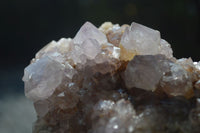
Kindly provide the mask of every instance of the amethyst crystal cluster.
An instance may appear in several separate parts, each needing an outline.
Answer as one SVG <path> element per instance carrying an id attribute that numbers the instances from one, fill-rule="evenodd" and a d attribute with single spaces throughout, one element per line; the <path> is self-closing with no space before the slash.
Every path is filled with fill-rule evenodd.
<path id="1" fill-rule="evenodd" d="M 23 80 L 25 84 L 25 95 L 34 102 L 34 106 L 37 113 L 37 120 L 34 124 L 33 133 L 200 133 L 200 62 L 193 62 L 191 58 L 185 58 L 177 59 L 173 56 L 171 47 L 169 43 L 163 39 L 161 39 L 160 32 L 142 25 L 133 22 L 130 26 L 125 24 L 121 26 L 107 22 L 103 24 L 98 28 L 89 22 L 86 22 L 80 29 L 74 38 L 63 38 L 58 41 L 52 41 L 39 51 L 31 62 L 31 64 L 25 68 Z"/>

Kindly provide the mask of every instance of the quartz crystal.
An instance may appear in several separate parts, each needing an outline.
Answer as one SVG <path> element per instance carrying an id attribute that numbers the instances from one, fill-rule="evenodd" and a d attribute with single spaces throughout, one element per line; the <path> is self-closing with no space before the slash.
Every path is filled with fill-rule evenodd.
<path id="1" fill-rule="evenodd" d="M 92 24 L 90 22 L 86 22 L 80 29 L 74 38 L 73 41 L 75 44 L 79 44 L 79 45 L 83 43 L 85 40 L 90 39 L 95 39 L 101 46 L 101 44 L 105 44 L 107 41 L 106 35 L 104 34 L 100 31 Z"/>
<path id="2" fill-rule="evenodd" d="M 123 56 L 122 54 L 122 60 L 130 60 L 134 57 L 133 56 L 137 54 L 142 55 L 148 55 L 163 54 L 167 56 L 168 58 L 172 57 L 172 51 L 170 45 L 165 40 L 161 39 L 159 31 L 152 29 L 137 23 L 133 22 L 129 28 L 127 28 L 122 36 L 120 43 L 121 47 L 125 50 L 125 53 L 127 52 L 131 55 L 127 56 Z"/>
<path id="3" fill-rule="evenodd" d="M 45 99 L 49 97 L 53 94 L 57 87 L 61 85 L 62 84 L 62 80 L 64 77 L 63 70 L 64 72 L 64 67 L 60 63 L 55 61 L 48 57 L 44 57 L 39 60 L 33 63 L 25 69 L 25 74 L 23 78 L 23 80 L 25 83 L 25 89 L 26 87 L 25 93 L 28 98 L 35 101 Z"/>
<path id="4" fill-rule="evenodd" d="M 168 42 L 161 38 L 160 32 L 137 23 L 133 22 L 130 26 L 126 24 L 122 25 L 106 22 L 98 28 L 89 22 L 86 22 L 77 33 L 74 38 L 62 38 L 58 41 L 52 41 L 39 51 L 31 61 L 30 65 L 25 68 L 23 80 L 25 84 L 25 95 L 34 102 L 35 110 L 37 114 L 37 120 L 34 124 L 33 129 L 33 133 L 200 133 L 200 62 L 195 62 L 190 58 L 185 58 L 177 59 L 173 56 L 173 52 L 171 46 Z"/>
<path id="5" fill-rule="evenodd" d="M 166 67 L 164 63 L 166 63 L 166 66 L 169 61 L 162 55 L 139 55 L 141 56 L 137 55 L 134 58 L 134 59 L 129 62 L 125 71 L 124 80 L 127 88 L 139 88 L 152 91 L 155 91 L 162 77 L 164 72 L 167 68 L 163 68 L 161 67 Z"/>
<path id="6" fill-rule="evenodd" d="M 162 54 L 169 58 L 172 58 L 173 56 L 173 52 L 171 48 L 171 46 L 168 42 L 163 39 L 161 39 L 160 42 L 160 54 Z"/>

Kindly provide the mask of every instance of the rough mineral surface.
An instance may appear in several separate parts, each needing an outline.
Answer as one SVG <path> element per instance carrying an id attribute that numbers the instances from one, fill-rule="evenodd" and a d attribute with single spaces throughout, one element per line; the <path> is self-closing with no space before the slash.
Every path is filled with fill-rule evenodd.
<path id="1" fill-rule="evenodd" d="M 101 27 L 97 28 L 89 22 L 86 22 L 80 29 L 74 38 L 63 38 L 58 41 L 53 41 L 40 50 L 32 60 L 30 65 L 25 68 L 23 80 L 25 83 L 25 95 L 34 102 L 34 106 L 37 113 L 37 120 L 34 124 L 33 133 L 200 133 L 200 62 L 193 62 L 191 58 L 176 59 L 173 54 L 170 44 L 161 37 L 159 31 L 155 30 L 134 22 L 130 25 L 114 25 L 110 22 L 103 23 Z"/>

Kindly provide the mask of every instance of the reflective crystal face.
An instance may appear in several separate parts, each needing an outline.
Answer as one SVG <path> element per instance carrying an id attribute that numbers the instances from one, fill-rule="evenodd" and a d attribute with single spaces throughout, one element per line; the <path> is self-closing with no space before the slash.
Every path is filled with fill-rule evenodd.
<path id="1" fill-rule="evenodd" d="M 34 124 L 33 133 L 130 133 L 200 133 L 200 121 L 199 117 L 200 113 L 200 62 L 193 62 L 191 58 L 185 58 L 177 59 L 173 56 L 173 52 L 169 43 L 160 37 L 160 32 L 142 25 L 134 22 L 130 25 L 126 25 L 113 24 L 110 22 L 103 23 L 98 29 L 88 21 L 79 30 L 74 38 L 63 38 L 58 41 L 52 41 L 39 51 L 32 60 L 29 66 L 25 67 L 23 80 L 25 84 L 25 95 L 34 102 L 34 106 L 37 114 L 37 120 Z"/>

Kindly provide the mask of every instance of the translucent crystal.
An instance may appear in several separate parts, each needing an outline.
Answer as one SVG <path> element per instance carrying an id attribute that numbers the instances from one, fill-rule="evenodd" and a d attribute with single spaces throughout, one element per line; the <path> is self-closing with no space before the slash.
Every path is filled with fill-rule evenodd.
<path id="1" fill-rule="evenodd" d="M 54 58 L 54 60 L 56 60 L 60 62 L 64 62 L 65 58 L 65 56 L 64 58 L 65 54 L 69 52 L 72 46 L 71 47 L 72 39 L 70 38 L 61 38 L 58 42 L 54 41 L 53 41 L 48 44 L 38 52 L 37 51 L 36 58 L 36 59 L 40 59 L 41 57 L 48 56 Z"/>
<path id="2" fill-rule="evenodd" d="M 120 55 L 120 48 L 117 47 L 113 47 L 112 56 L 114 58 L 119 59 Z"/>
<path id="3" fill-rule="evenodd" d="M 97 123 L 94 123 L 93 125 L 92 132 L 99 133 L 129 133 L 133 132 L 134 129 L 133 120 L 136 114 L 135 115 L 135 111 L 132 107 L 130 103 L 122 99 L 122 100 L 117 101 L 114 105 L 112 101 L 105 101 L 103 102 L 108 104 L 112 103 L 110 108 L 105 108 L 104 106 L 104 111 L 103 109 L 104 115 L 99 119 L 98 119 Z M 101 113 L 99 115 L 98 111 L 98 107 L 95 113 L 94 111 L 93 118 L 93 119 L 97 119 Z M 111 114 L 108 112 L 112 112 Z M 101 102 L 100 104 L 102 104 Z"/>
<path id="4" fill-rule="evenodd" d="M 124 49 L 125 48 L 128 52 L 129 51 L 133 54 L 150 55 L 160 54 L 159 53 L 160 37 L 160 32 L 149 28 L 147 27 L 133 22 L 130 27 L 126 29 L 121 39 L 121 41 L 120 43 Z"/>
<path id="5" fill-rule="evenodd" d="M 165 66 L 165 62 L 171 62 L 162 55 L 138 55 L 134 57 L 134 59 L 129 62 L 125 71 L 124 76 L 124 80 L 128 88 L 141 88 L 141 89 L 153 91 L 156 90 L 158 84 L 163 75 L 163 70 L 168 68 Z"/>
<path id="6" fill-rule="evenodd" d="M 82 44 L 85 40 L 90 39 L 95 39 L 100 45 L 106 43 L 107 41 L 107 39 L 105 35 L 100 31 L 92 24 L 90 22 L 86 22 L 80 29 L 74 38 L 73 41 L 76 44 Z"/>
<path id="7" fill-rule="evenodd" d="M 85 56 L 81 56 L 83 55 L 83 51 L 81 47 L 79 45 L 75 45 L 74 43 L 72 50 L 71 50 L 69 54 L 68 52 L 68 59 L 73 61 L 73 65 L 74 63 L 75 65 L 79 63 L 80 64 L 84 64 L 86 61 L 86 57 Z"/>
<path id="8" fill-rule="evenodd" d="M 23 80 L 25 83 L 25 93 L 27 97 L 34 101 L 42 100 L 47 98 L 52 95 L 56 88 L 60 85 L 61 85 L 64 74 L 64 66 L 48 57 L 44 57 L 34 63 L 33 63 L 26 68 L 25 68 Z"/>
<path id="9" fill-rule="evenodd" d="M 73 77 L 77 72 L 67 61 L 64 65 L 65 66 L 64 73 L 67 78 L 72 79 Z"/>
<path id="10" fill-rule="evenodd" d="M 191 75 L 184 69 L 181 66 L 174 63 L 170 63 L 170 71 L 166 72 L 164 76 L 163 76 L 161 81 L 161 85 L 163 88 L 163 89 L 167 94 L 175 96 L 184 96 L 189 97 L 193 96 L 192 82 Z"/>
<path id="11" fill-rule="evenodd" d="M 101 48 L 99 44 L 96 40 L 92 39 L 87 39 L 89 40 L 85 40 L 81 46 L 82 50 L 83 50 L 83 54 L 86 55 L 89 60 L 91 60 L 95 58 L 97 54 L 101 52 Z"/>
<path id="12" fill-rule="evenodd" d="M 113 45 L 109 43 L 107 43 L 107 44 L 103 46 L 103 49 L 101 54 L 103 54 L 107 55 L 107 57 L 115 58 L 115 59 L 119 60 L 120 55 L 120 51 L 121 49 L 120 48 Z"/>
<path id="13" fill-rule="evenodd" d="M 172 58 L 173 56 L 173 52 L 171 46 L 168 42 L 163 39 L 161 39 L 160 42 L 160 54 L 162 54 L 169 58 Z"/>
<path id="14" fill-rule="evenodd" d="M 118 25 L 114 25 L 108 32 L 106 35 L 107 35 L 108 41 L 109 42 L 113 44 L 118 47 L 119 47 L 121 39 L 122 36 L 125 30 L 125 29 L 129 27 L 129 25 L 122 25 L 121 27 Z"/>
<path id="15" fill-rule="evenodd" d="M 97 41 L 93 39 L 89 39 L 85 40 L 81 45 L 76 45 L 75 43 L 69 55 L 69 58 L 73 60 L 74 64 L 78 64 L 77 63 L 81 64 L 85 64 L 87 60 L 91 60 L 95 59 L 95 58 L 101 51 L 101 47 Z"/>

